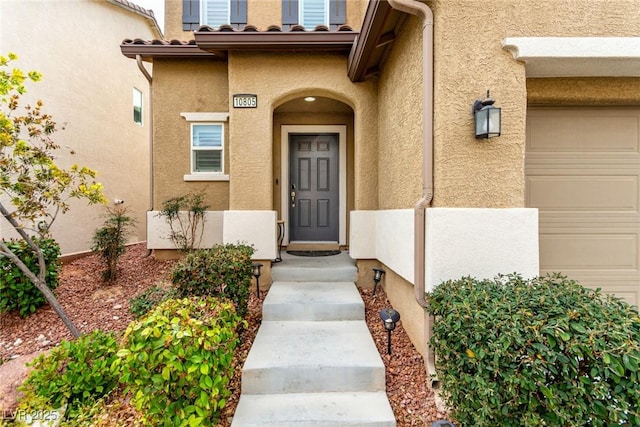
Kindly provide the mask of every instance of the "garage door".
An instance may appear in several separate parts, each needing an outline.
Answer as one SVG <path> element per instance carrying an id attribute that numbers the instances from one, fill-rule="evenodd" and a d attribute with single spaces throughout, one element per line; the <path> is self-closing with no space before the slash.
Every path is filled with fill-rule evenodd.
<path id="1" fill-rule="evenodd" d="M 589 287 L 600 287 L 606 292 L 613 293 L 635 305 L 640 305 L 640 109 L 531 109 L 528 115 L 526 157 L 526 206 L 539 208 L 540 226 L 540 262 L 541 274 L 559 271 Z"/>

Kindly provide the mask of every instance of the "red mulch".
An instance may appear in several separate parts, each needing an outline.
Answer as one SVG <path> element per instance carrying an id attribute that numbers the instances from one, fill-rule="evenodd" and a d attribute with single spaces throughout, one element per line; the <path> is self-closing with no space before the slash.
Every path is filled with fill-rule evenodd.
<path id="1" fill-rule="evenodd" d="M 56 290 L 57 298 L 81 332 L 90 332 L 96 329 L 123 331 L 134 318 L 129 312 L 129 300 L 155 285 L 167 285 L 169 271 L 175 261 L 159 261 L 147 255 L 143 244 L 130 246 L 119 261 L 118 279 L 112 283 L 104 283 L 101 276 L 104 266 L 98 256 L 94 255 L 76 260 L 63 266 L 60 285 Z M 374 299 L 371 290 L 361 289 L 361 294 L 365 302 L 367 323 L 386 367 L 387 392 L 399 427 L 428 426 L 437 419 L 443 419 L 446 415 L 436 409 L 433 393 L 428 387 L 423 358 L 412 345 L 400 322 L 392 336 L 393 354 L 387 356 L 387 335 L 378 316 L 379 311 L 383 308 L 390 307 L 383 289 L 379 289 Z M 47 304 L 25 320 L 14 314 L 0 314 L 0 360 L 6 360 L 44 350 L 56 345 L 63 339 L 72 339 L 71 334 Z M 235 362 L 236 369 L 230 385 L 232 392 L 222 418 L 221 426 L 229 426 L 240 394 L 240 369 L 248 353 L 260 323 L 263 292 L 261 301 L 252 294 L 249 303 L 249 328 L 242 334 L 242 343 L 236 353 Z M 100 425 L 136 425 L 137 414 L 120 393 L 115 393 L 107 406 L 107 411 Z M 3 367 L 8 367 L 6 363 L 0 366 L 0 379 Z"/>

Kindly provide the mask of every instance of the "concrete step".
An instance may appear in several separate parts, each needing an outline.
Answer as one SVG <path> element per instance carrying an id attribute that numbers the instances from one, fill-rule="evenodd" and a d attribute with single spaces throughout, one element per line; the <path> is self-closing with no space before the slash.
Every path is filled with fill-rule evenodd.
<path id="1" fill-rule="evenodd" d="M 373 392 L 385 390 L 385 368 L 365 322 L 361 321 L 263 321 L 245 362 L 242 372 L 242 394 L 318 393 L 329 392 Z"/>
<path id="2" fill-rule="evenodd" d="M 294 256 L 286 253 L 282 253 L 283 262 L 273 265 L 271 273 L 273 283 L 274 282 L 355 282 L 357 275 L 357 270 L 354 261 L 346 251 L 338 255 L 321 257 L 306 257 Z"/>
<path id="3" fill-rule="evenodd" d="M 263 321 L 326 321 L 349 320 L 364 320 L 364 303 L 353 282 L 273 282 L 268 294 L 263 303 Z"/>
<path id="4" fill-rule="evenodd" d="M 356 426 L 395 427 L 396 422 L 385 392 L 349 392 L 347 393 L 314 393 L 292 394 L 256 395 L 242 395 L 232 421 L 232 427 L 323 427 Z"/>

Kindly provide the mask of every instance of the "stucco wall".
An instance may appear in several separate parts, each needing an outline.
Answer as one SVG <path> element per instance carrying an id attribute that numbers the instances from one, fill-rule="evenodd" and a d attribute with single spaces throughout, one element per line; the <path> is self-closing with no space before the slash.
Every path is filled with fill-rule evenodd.
<path id="1" fill-rule="evenodd" d="M 149 202 L 149 86 L 134 61 L 121 55 L 118 47 L 123 39 L 133 36 L 150 39 L 159 37 L 145 18 L 111 3 L 85 0 L 54 2 L 14 1 L 0 1 L 0 51 L 5 56 L 10 50 L 20 56 L 16 66 L 26 70 L 39 70 L 44 78 L 38 83 L 28 84 L 28 93 L 24 98 L 25 104 L 41 98 L 44 102 L 44 111 L 50 114 L 60 127 L 67 128 L 54 134 L 54 140 L 62 147 L 72 147 L 77 154 L 70 156 L 67 150 L 60 150 L 58 160 L 60 165 L 67 167 L 74 163 L 98 170 L 98 179 L 105 187 L 105 194 L 112 203 L 115 198 L 124 200 L 132 215 L 138 221 L 130 241 L 145 241 L 146 212 Z M 93 232 L 104 223 L 103 208 L 99 206 L 87 206 L 84 201 L 73 201 L 69 212 L 58 217 L 52 229 L 54 238 L 59 242 L 64 255 L 88 251 Z M 133 123 L 133 87 L 143 92 L 143 125 Z"/>
<path id="2" fill-rule="evenodd" d="M 422 183 L 422 87 L 422 40 L 420 22 L 416 19 L 408 19 L 401 31 L 380 77 L 378 102 L 379 106 L 378 126 L 379 134 L 378 174 L 377 178 L 379 190 L 379 209 L 398 209 L 412 207 L 421 195 Z"/>
<path id="3" fill-rule="evenodd" d="M 219 211 L 229 209 L 229 181 L 185 182 L 184 175 L 190 173 L 190 124 L 180 114 L 184 112 L 205 112 L 224 113 L 229 112 L 229 97 L 226 62 L 213 60 L 156 60 L 153 75 L 154 105 L 154 209 L 161 209 L 164 200 L 192 192 L 205 192 L 205 201 L 209 206 L 209 210 Z M 225 173 L 230 173 L 229 152 L 233 144 L 229 137 L 229 121 L 225 125 Z"/>
<path id="4" fill-rule="evenodd" d="M 516 61 L 501 47 L 504 37 L 527 36 L 636 36 L 640 24 L 640 1 L 589 2 L 585 1 L 551 1 L 531 2 L 524 0 L 490 2 L 433 0 L 425 2 L 434 10 L 435 61 L 434 66 L 434 207 L 522 207 L 524 203 L 524 149 L 527 104 L 588 104 L 621 105 L 638 104 L 638 79 L 526 79 L 524 64 Z M 421 151 L 422 31 L 417 18 L 409 17 L 394 42 L 393 51 L 384 66 L 379 83 L 379 209 L 395 209 L 413 206 L 420 194 L 421 170 Z M 502 110 L 502 137 L 480 141 L 473 137 L 472 102 L 485 95 L 487 88 Z M 420 311 L 414 302 L 406 305 L 411 298 L 411 281 L 397 273 L 401 266 L 391 266 L 395 271 L 384 279 L 393 305 L 403 309 L 411 318 L 412 338 L 419 349 L 424 343 L 420 336 Z M 409 248 L 411 241 L 395 244 L 396 249 Z M 529 240 L 536 243 L 535 232 Z"/>
<path id="5" fill-rule="evenodd" d="M 248 23 L 257 27 L 262 32 L 272 25 L 276 25 L 281 26 L 282 16 L 282 0 L 248 0 L 247 17 Z M 165 0 L 165 38 L 168 40 L 174 39 L 183 40 L 190 40 L 194 38 L 191 31 L 182 31 L 182 2 L 175 0 Z M 358 31 L 365 13 L 368 0 L 347 0 L 347 25 Z"/>
<path id="6" fill-rule="evenodd" d="M 375 84 L 371 82 L 356 85 L 352 84 L 346 75 L 346 58 L 342 55 L 315 55 L 235 52 L 229 56 L 229 93 L 252 93 L 258 95 L 258 109 L 232 109 L 230 121 L 230 137 L 233 142 L 230 152 L 230 160 L 235 168 L 231 171 L 230 192 L 230 205 L 232 209 L 274 209 L 274 153 L 273 146 L 274 126 L 273 111 L 280 105 L 292 99 L 310 94 L 336 99 L 352 107 L 357 113 L 355 117 L 354 156 L 356 163 L 365 162 L 361 165 L 355 163 L 353 180 L 354 196 L 352 205 L 365 209 L 375 207 L 376 188 L 375 184 L 376 168 L 370 166 L 375 164 L 376 119 Z M 257 63 L 260 67 L 260 73 L 255 73 Z"/>

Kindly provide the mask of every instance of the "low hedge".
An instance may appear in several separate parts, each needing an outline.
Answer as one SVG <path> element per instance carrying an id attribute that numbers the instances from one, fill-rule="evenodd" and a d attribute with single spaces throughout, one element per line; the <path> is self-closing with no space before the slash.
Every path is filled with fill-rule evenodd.
<path id="1" fill-rule="evenodd" d="M 25 394 L 20 404 L 22 409 L 39 411 L 58 408 L 67 405 L 67 417 L 73 419 L 84 407 L 92 405 L 99 399 L 111 392 L 118 384 L 119 374 L 110 370 L 112 364 L 117 358 L 118 342 L 114 333 L 97 330 L 90 334 L 86 334 L 73 341 L 63 340 L 59 346 L 53 348 L 49 353 L 38 356 L 30 365 L 34 368 L 24 383 L 20 387 L 20 391 Z"/>
<path id="2" fill-rule="evenodd" d="M 21 317 L 26 317 L 46 303 L 45 297 L 22 271 L 8 257 L 0 256 L 0 312 L 17 311 Z M 60 253 L 60 247 L 54 239 L 42 239 L 34 238 L 34 243 L 41 248 L 46 264 L 45 281 L 50 289 L 56 289 L 59 283 L 59 276 L 61 265 L 59 261 Z M 37 276 L 39 272 L 39 266 L 37 254 L 28 245 L 24 240 L 10 240 L 4 242 L 11 251 Z"/>
<path id="3" fill-rule="evenodd" d="M 242 244 L 216 245 L 210 249 L 202 249 L 191 252 L 176 264 L 172 270 L 171 279 L 175 286 L 177 295 L 181 297 L 200 296 L 211 296 L 228 298 L 235 303 L 237 312 L 242 318 L 247 314 L 248 301 L 252 276 L 252 264 L 251 257 L 254 251 L 253 247 Z"/>
<path id="4" fill-rule="evenodd" d="M 436 354 L 438 376 L 441 382 L 443 395 L 452 409 L 453 416 L 463 426 L 579 426 L 640 425 L 640 319 L 636 308 L 618 299 L 584 287 L 560 274 L 526 280 L 516 274 L 483 281 L 467 278 L 441 284 L 429 296 L 429 310 L 436 318 L 431 344 Z"/>
<path id="5" fill-rule="evenodd" d="M 234 304 L 226 300 L 207 297 L 203 298 L 167 299 L 139 321 L 132 323 L 125 332 L 124 347 L 118 354 L 120 358 L 111 368 L 121 374 L 121 380 L 132 397 L 132 402 L 143 415 L 146 424 L 158 426 L 200 426 L 215 425 L 230 394 L 228 385 L 233 373 L 233 353 L 239 341 L 237 330 L 244 322 L 236 313 Z"/>

